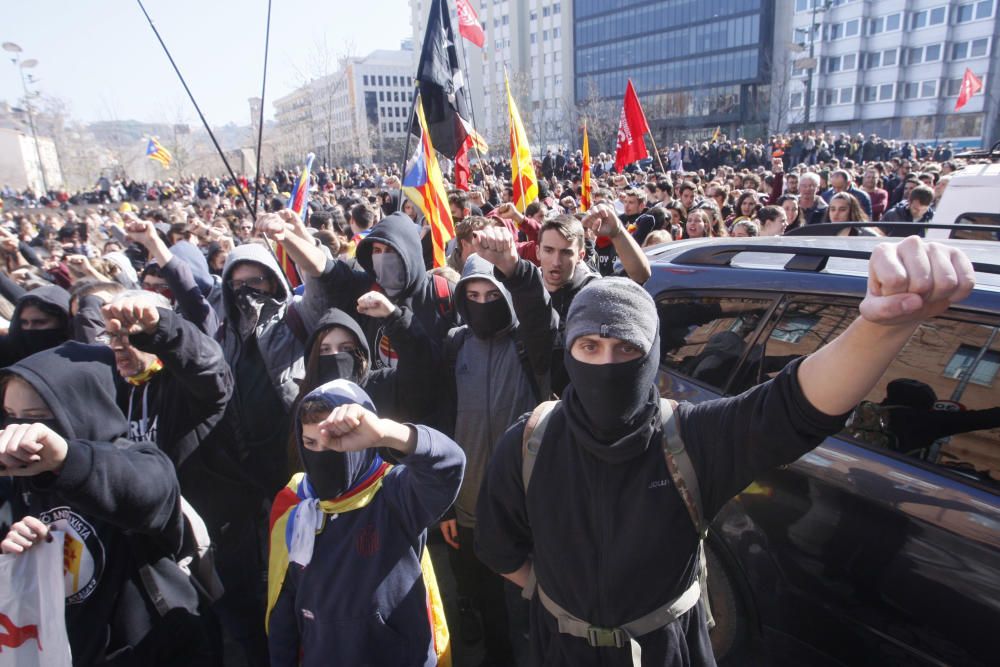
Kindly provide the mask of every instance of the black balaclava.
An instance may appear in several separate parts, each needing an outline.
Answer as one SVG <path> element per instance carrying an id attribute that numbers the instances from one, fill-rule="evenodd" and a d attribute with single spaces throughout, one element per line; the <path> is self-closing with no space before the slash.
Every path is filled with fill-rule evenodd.
<path id="1" fill-rule="evenodd" d="M 481 303 L 466 299 L 465 308 L 465 314 L 468 324 L 475 336 L 481 339 L 489 339 L 510 327 L 512 322 L 512 317 L 510 307 L 505 299 L 501 297 L 490 302 Z"/>
<path id="2" fill-rule="evenodd" d="M 317 363 L 318 383 L 323 384 L 338 379 L 342 379 L 360 383 L 361 371 L 361 360 L 358 355 L 350 352 L 339 352 L 332 354 L 318 356 Z"/>
<path id="3" fill-rule="evenodd" d="M 244 285 L 238 289 L 234 291 L 234 299 L 236 307 L 240 314 L 238 329 L 241 337 L 245 339 L 253 333 L 261 320 L 265 320 L 275 313 L 280 308 L 281 303 L 276 297 Z"/>
<path id="4" fill-rule="evenodd" d="M 330 450 L 317 452 L 306 449 L 302 443 L 302 428 L 300 419 L 296 416 L 297 441 L 301 460 L 311 486 L 320 499 L 333 499 L 343 494 L 364 478 L 378 458 L 377 450 L 371 449 L 349 452 L 338 452 Z M 357 403 L 374 413 L 375 409 L 370 397 L 357 385 L 344 379 L 322 385 L 308 394 L 302 403 L 317 399 L 321 399 L 329 403 L 331 409 L 344 404 Z"/>
<path id="5" fill-rule="evenodd" d="M 598 457 L 611 462 L 623 462 L 644 451 L 659 423 L 659 398 L 655 383 L 659 360 L 658 320 L 653 300 L 640 286 L 628 279 L 606 278 L 591 283 L 575 297 L 567 316 L 564 362 L 570 383 L 562 397 L 568 425 L 575 440 Z M 579 337 L 588 335 L 622 340 L 641 351 L 643 356 L 626 362 L 607 364 L 592 364 L 579 361 L 571 355 L 573 344 Z"/>

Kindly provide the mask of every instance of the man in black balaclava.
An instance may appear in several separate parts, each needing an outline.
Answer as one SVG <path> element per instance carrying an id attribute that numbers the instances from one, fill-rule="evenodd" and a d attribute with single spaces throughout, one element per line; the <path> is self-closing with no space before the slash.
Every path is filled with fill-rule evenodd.
<path id="1" fill-rule="evenodd" d="M 585 667 L 591 665 L 715 665 L 701 594 L 701 548 L 692 515 L 709 522 L 726 502 L 768 469 L 792 462 L 841 429 L 850 411 L 869 393 L 924 319 L 938 315 L 970 294 L 975 281 L 972 265 L 962 251 L 911 237 L 900 243 L 877 245 L 869 262 L 869 285 L 859 316 L 841 335 L 810 356 L 793 361 L 772 379 L 739 395 L 693 405 L 661 403 L 655 382 L 659 360 L 658 323 L 653 299 L 636 283 L 614 277 L 593 281 L 575 296 L 567 316 L 565 365 L 570 381 L 560 403 L 550 408 L 538 439 L 539 408 L 532 416 L 529 459 L 523 456 L 526 418 L 513 425 L 498 441 L 477 505 L 476 554 L 489 566 L 523 588 L 531 600 L 529 665 Z M 684 446 L 671 438 L 672 462 L 691 464 L 679 474 L 668 469 L 663 432 L 674 425 Z"/>

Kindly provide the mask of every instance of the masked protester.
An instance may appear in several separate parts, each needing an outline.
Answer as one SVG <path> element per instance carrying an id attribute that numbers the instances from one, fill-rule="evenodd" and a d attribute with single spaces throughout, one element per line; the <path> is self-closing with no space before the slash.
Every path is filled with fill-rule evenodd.
<path id="1" fill-rule="evenodd" d="M 25 293 L 19 298 L 13 314 L 8 334 L 0 338 L 0 363 L 6 366 L 37 352 L 55 347 L 69 339 L 70 326 L 69 317 L 70 294 L 59 286 L 43 286 Z"/>
<path id="2" fill-rule="evenodd" d="M 395 420 L 418 421 L 421 416 L 419 406 L 425 402 L 420 397 L 432 395 L 435 371 L 432 344 L 408 308 L 392 304 L 384 294 L 371 292 L 359 298 L 358 309 L 368 316 L 384 321 L 387 334 L 392 337 L 399 362 L 394 368 L 373 368 L 370 349 L 360 325 L 345 312 L 333 308 L 321 318 L 306 345 L 306 373 L 301 385 L 300 400 L 317 387 L 337 379 L 349 380 L 364 388 L 381 415 Z M 292 453 L 298 459 L 297 445 Z"/>
<path id="3" fill-rule="evenodd" d="M 574 299 L 567 317 L 565 367 L 571 381 L 559 403 L 542 406 L 528 419 L 519 420 L 501 438 L 483 484 L 477 508 L 476 552 L 483 562 L 523 588 L 531 606 L 530 665 L 585 667 L 591 665 L 715 665 L 702 598 L 702 532 L 722 506 L 763 472 L 800 457 L 843 426 L 848 414 L 872 389 L 920 323 L 968 296 L 974 284 L 973 266 L 959 250 L 910 238 L 899 244 L 877 246 L 869 262 L 870 284 L 858 318 L 838 337 L 812 355 L 793 362 L 772 379 L 737 396 L 691 405 L 660 401 L 655 381 L 659 361 L 658 322 L 652 297 L 632 282 L 608 277 L 588 285 Z"/>
<path id="4" fill-rule="evenodd" d="M 64 533 L 67 572 L 66 621 L 74 665 L 215 665 L 218 659 L 207 645 L 203 618 L 198 615 L 198 595 L 188 577 L 173 559 L 183 551 L 184 524 L 178 483 L 170 459 L 151 442 L 129 442 L 127 422 L 115 403 L 112 358 L 108 349 L 71 342 L 29 357 L 6 369 L 2 377 L 4 428 L 0 435 L 0 467 L 16 481 L 13 506 L 15 522 L 0 547 L 7 554 L 20 554 L 56 530 Z"/>
<path id="5" fill-rule="evenodd" d="M 271 662 L 275 666 L 365 665 L 437 665 L 443 647 L 440 622 L 430 611 L 422 567 L 427 567 L 426 528 L 436 522 L 454 499 L 461 482 L 465 459 L 459 447 L 445 436 L 425 426 L 406 425 L 376 416 L 370 397 L 354 383 L 338 379 L 309 393 L 297 409 L 295 430 L 305 473 L 294 476 L 275 500 L 272 514 L 267 623 Z"/>
<path id="6" fill-rule="evenodd" d="M 455 437 L 465 452 L 467 460 L 466 474 L 453 511 L 439 527 L 450 548 L 449 555 L 458 588 L 459 628 L 465 643 L 475 644 L 481 637 L 484 641 L 487 665 L 511 665 L 516 663 L 511 637 L 522 637 L 527 631 L 524 605 L 516 605 L 508 613 L 503 579 L 480 562 L 472 548 L 477 534 L 476 504 L 481 484 L 495 445 L 509 425 L 536 405 L 538 391 L 509 293 L 495 277 L 490 263 L 473 254 L 466 261 L 463 277 L 456 286 L 456 309 L 466 325 L 451 331 L 446 344 L 447 370 L 451 376 L 442 383 L 454 385 Z"/>
<path id="7" fill-rule="evenodd" d="M 394 213 L 372 227 L 370 231 L 358 244 L 355 258 L 362 269 L 353 269 L 341 259 L 328 265 L 323 277 L 330 300 L 327 306 L 339 308 L 352 315 L 361 315 L 369 347 L 373 351 L 372 368 L 393 367 L 398 359 L 393 340 L 386 330 L 388 323 L 364 317 L 357 307 L 358 298 L 371 291 L 374 283 L 393 305 L 407 307 L 434 345 L 435 358 L 439 360 L 444 338 L 455 323 L 452 302 L 452 287 L 444 277 L 431 275 L 425 271 L 418 228 L 409 217 L 401 213 Z"/>

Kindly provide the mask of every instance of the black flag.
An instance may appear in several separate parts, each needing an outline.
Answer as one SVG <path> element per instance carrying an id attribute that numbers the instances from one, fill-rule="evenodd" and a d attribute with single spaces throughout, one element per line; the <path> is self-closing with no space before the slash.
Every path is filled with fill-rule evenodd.
<path id="1" fill-rule="evenodd" d="M 419 92 L 432 142 L 435 150 L 453 159 L 467 135 L 459 117 L 470 119 L 470 106 L 467 89 L 459 63 L 454 34 L 451 24 L 450 10 L 446 0 L 432 0 L 417 73 Z M 413 132 L 419 135 L 419 128 Z"/>

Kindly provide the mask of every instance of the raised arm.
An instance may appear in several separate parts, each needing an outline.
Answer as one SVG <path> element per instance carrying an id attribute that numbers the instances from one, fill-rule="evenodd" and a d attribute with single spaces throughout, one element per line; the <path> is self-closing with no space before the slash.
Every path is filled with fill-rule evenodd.
<path id="1" fill-rule="evenodd" d="M 582 222 L 585 228 L 591 230 L 598 236 L 605 236 L 611 239 L 619 258 L 628 277 L 640 285 L 645 283 L 651 275 L 651 270 L 648 259 L 632 236 L 627 231 L 615 212 L 614 208 L 606 204 L 598 204 L 589 212 Z"/>

